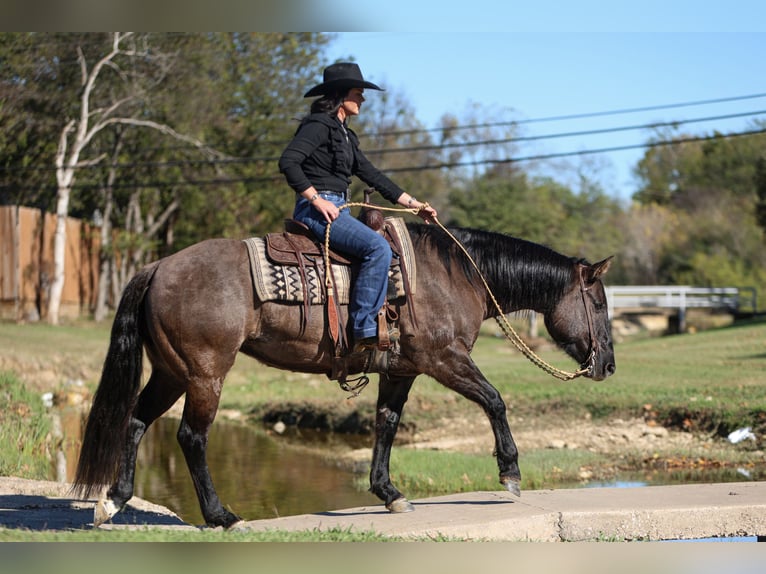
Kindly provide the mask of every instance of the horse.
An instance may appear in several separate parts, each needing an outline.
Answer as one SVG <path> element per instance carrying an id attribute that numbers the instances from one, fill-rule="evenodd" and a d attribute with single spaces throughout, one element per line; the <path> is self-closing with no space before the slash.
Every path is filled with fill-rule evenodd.
<path id="1" fill-rule="evenodd" d="M 322 313 L 313 313 L 307 322 L 301 305 L 258 300 L 253 287 L 246 245 L 239 239 L 209 238 L 145 266 L 126 284 L 116 312 L 100 380 L 86 424 L 73 489 L 83 499 L 101 491 L 94 510 L 94 527 L 112 518 L 133 496 L 137 448 L 147 428 L 185 393 L 185 403 L 177 434 L 207 526 L 229 528 L 242 519 L 221 505 L 205 459 L 208 434 L 215 417 L 224 380 L 240 352 L 268 366 L 298 372 L 331 375 L 337 352 Z M 389 351 L 385 368 L 371 367 L 379 378 L 369 489 L 393 513 L 413 511 L 414 507 L 392 483 L 389 473 L 390 452 L 408 395 L 417 376 L 424 374 L 482 407 L 492 426 L 500 484 L 517 497 L 521 494 L 518 452 L 508 423 L 505 402 L 470 357 L 483 321 L 499 314 L 529 309 L 541 314 L 551 339 L 594 380 L 604 380 L 616 371 L 606 295 L 601 278 L 610 266 L 612 256 L 592 265 L 582 258 L 565 256 L 545 246 L 500 233 L 468 228 L 452 228 L 406 223 L 415 251 L 418 281 L 412 297 L 393 301 L 398 313 L 400 337 L 396 351 Z M 351 355 L 346 366 L 351 375 L 369 369 L 369 360 Z M 141 390 L 144 349 L 152 368 L 148 379 Z M 347 321 L 347 308 L 340 306 L 341 320 Z"/>

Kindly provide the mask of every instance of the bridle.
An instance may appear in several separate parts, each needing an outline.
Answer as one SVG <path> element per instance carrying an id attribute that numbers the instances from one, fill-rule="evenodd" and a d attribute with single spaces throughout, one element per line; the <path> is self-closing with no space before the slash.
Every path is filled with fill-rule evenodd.
<path id="1" fill-rule="evenodd" d="M 587 298 L 586 293 L 591 289 L 585 283 L 582 272 L 580 272 L 580 292 L 584 307 L 589 335 L 589 353 L 585 362 L 581 363 L 580 370 L 585 372 L 583 373 L 591 377 L 595 369 L 597 353 L 597 346 L 595 338 L 595 330 L 593 322 L 593 317 L 590 309 L 587 303 Z"/>

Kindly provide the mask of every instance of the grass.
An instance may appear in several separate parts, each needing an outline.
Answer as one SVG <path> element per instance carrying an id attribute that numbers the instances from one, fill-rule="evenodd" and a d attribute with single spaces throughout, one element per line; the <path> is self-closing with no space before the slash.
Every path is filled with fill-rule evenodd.
<path id="1" fill-rule="evenodd" d="M 596 419 L 646 417 L 668 427 L 702 431 L 724 436 L 736 428 L 748 426 L 758 429 L 766 427 L 766 385 L 761 384 L 766 365 L 766 323 L 759 322 L 684 335 L 647 339 L 616 345 L 617 374 L 599 383 L 584 378 L 565 383 L 554 379 L 533 366 L 504 340 L 486 336 L 479 337 L 473 353 L 473 358 L 487 378 L 502 394 L 508 406 L 510 416 L 532 419 L 551 417 L 579 419 L 588 415 Z M 319 404 L 338 405 L 336 384 L 322 377 L 283 372 L 256 367 L 251 359 L 240 358 L 232 371 L 233 386 L 227 382 L 222 398 L 222 406 L 261 414 L 276 403 L 308 401 Z M 404 417 L 421 425 L 439 424 L 440 419 L 457 415 L 466 408 L 477 408 L 428 377 L 420 377 L 414 386 Z M 545 360 L 562 368 L 573 368 L 572 362 L 556 349 L 539 353 Z M 374 403 L 374 384 L 353 402 L 358 408 L 370 409 Z"/>
<path id="2" fill-rule="evenodd" d="M 386 536 L 372 531 L 358 531 L 341 528 L 335 528 L 322 530 L 312 529 L 291 532 L 275 530 L 267 530 L 262 532 L 242 531 L 225 531 L 221 529 L 177 530 L 162 530 L 148 527 L 128 530 L 119 529 L 105 530 L 100 529 L 76 531 L 34 531 L 19 529 L 0 529 L 0 542 L 164 542 L 206 542 L 210 543 L 223 542 L 392 542 L 408 540 L 416 541 L 419 539 Z M 422 538 L 421 541 L 450 541 L 448 537 Z"/>
<path id="3" fill-rule="evenodd" d="M 497 464 L 492 456 L 444 451 L 419 451 L 400 448 L 392 450 L 391 461 L 391 472 L 392 482 L 411 499 L 415 499 L 461 492 L 484 491 L 496 491 L 502 488 L 498 482 Z M 581 469 L 603 463 L 605 456 L 581 450 L 555 450 L 545 449 L 525 452 L 519 463 L 524 482 L 524 489 L 529 490 L 554 487 L 558 484 L 572 482 L 571 477 L 576 477 Z M 369 486 L 366 477 L 359 477 L 358 482 L 359 489 L 365 489 Z"/>
<path id="4" fill-rule="evenodd" d="M 0 476 L 13 476 L 38 479 L 47 477 L 50 471 L 51 447 L 51 421 L 39 396 L 29 391 L 14 374 L 0 372 L 0 404 L 4 405 L 0 411 Z"/>

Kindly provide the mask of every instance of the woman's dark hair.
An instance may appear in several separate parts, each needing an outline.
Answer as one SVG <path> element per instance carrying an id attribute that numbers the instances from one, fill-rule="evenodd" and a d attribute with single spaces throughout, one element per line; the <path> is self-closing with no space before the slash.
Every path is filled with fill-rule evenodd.
<path id="1" fill-rule="evenodd" d="M 343 102 L 348 92 L 347 90 L 343 92 L 334 92 L 323 96 L 312 102 L 310 110 L 311 113 L 325 113 L 331 116 L 337 115 L 338 110 Z"/>

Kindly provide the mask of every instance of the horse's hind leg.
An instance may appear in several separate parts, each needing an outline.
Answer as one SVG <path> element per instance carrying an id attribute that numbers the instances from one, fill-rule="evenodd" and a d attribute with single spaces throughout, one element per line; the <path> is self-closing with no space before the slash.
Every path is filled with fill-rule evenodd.
<path id="1" fill-rule="evenodd" d="M 375 426 L 375 439 L 370 476 L 370 491 L 384 501 L 387 509 L 393 512 L 408 512 L 414 509 L 407 499 L 393 485 L 390 479 L 389 467 L 391 450 L 401 417 L 404 406 L 415 377 L 392 377 L 381 374 L 380 377 Z"/>
<path id="2" fill-rule="evenodd" d="M 192 381 L 187 392 L 185 406 L 177 437 L 187 463 L 198 498 L 201 511 L 207 525 L 229 527 L 241 519 L 224 508 L 215 490 L 206 460 L 206 452 L 210 427 L 213 423 L 218 406 L 223 380 L 205 378 Z"/>
<path id="3" fill-rule="evenodd" d="M 155 370 L 144 388 L 139 395 L 137 403 L 129 422 L 129 426 L 116 480 L 107 492 L 105 496 L 97 502 L 94 513 L 94 527 L 113 517 L 133 496 L 136 459 L 139 444 L 149 426 L 160 416 L 170 408 L 181 395 L 183 391 L 174 380 Z"/>

